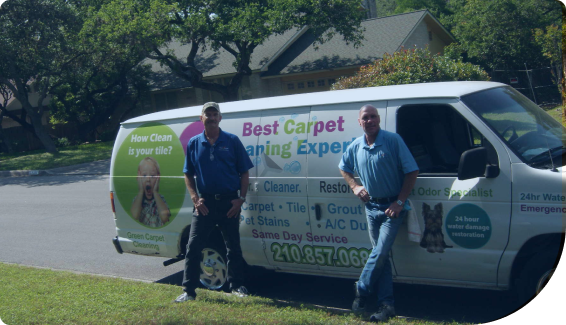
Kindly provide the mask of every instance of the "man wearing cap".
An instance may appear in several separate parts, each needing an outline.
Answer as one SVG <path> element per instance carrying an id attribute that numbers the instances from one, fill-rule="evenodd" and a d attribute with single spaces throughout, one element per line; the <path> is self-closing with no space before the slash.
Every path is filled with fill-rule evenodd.
<path id="1" fill-rule="evenodd" d="M 228 279 L 232 294 L 242 297 L 247 296 L 247 289 L 243 286 L 244 262 L 240 245 L 239 227 L 241 206 L 245 202 L 249 181 L 249 175 L 248 171 L 253 165 L 243 145 L 237 136 L 221 130 L 219 124 L 222 118 L 219 106 L 215 101 L 204 104 L 200 117 L 205 129 L 202 133 L 191 138 L 187 145 L 185 165 L 183 169 L 186 185 L 194 205 L 194 210 L 185 260 L 185 265 L 183 281 L 184 293 L 177 298 L 174 302 L 185 302 L 196 298 L 196 289 L 200 280 L 200 264 L 202 257 L 202 251 L 210 234 L 218 224 L 226 245 L 228 265 Z"/>
<path id="2" fill-rule="evenodd" d="M 399 135 L 380 129 L 380 117 L 376 108 L 370 105 L 365 105 L 360 109 L 358 121 L 365 134 L 353 141 L 345 151 L 339 165 L 341 173 L 355 195 L 359 197 L 365 205 L 370 238 L 373 248 L 359 279 L 355 286 L 355 298 L 352 308 L 353 312 L 364 312 L 367 299 L 376 290 L 379 310 L 370 317 L 370 321 L 383 322 L 395 316 L 392 274 L 389 254 L 399 228 L 409 207 L 406 201 L 414 186 L 419 171 L 416 162 L 402 139 Z M 357 184 L 354 177 L 354 173 L 358 174 L 362 185 Z"/>

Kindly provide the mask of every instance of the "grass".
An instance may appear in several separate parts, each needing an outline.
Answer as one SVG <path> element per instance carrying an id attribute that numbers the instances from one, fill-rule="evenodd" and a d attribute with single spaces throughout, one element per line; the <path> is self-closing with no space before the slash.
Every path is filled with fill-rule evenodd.
<path id="1" fill-rule="evenodd" d="M 7 170 L 43 170 L 106 159 L 111 157 L 114 142 L 96 142 L 98 143 L 85 144 L 60 148 L 58 152 L 54 154 L 48 153 L 44 150 L 40 150 L 11 154 L 0 153 L 0 171 Z"/>
<path id="2" fill-rule="evenodd" d="M 562 110 L 563 112 L 562 106 L 556 106 L 558 107 L 553 107 L 543 108 L 545 111 L 555 119 L 563 124 L 566 128 L 566 124 L 562 123 Z"/>
<path id="3" fill-rule="evenodd" d="M 180 293 L 180 288 L 176 286 L 73 273 L 65 271 L 57 271 L 0 263 L 0 286 L 2 290 L 0 297 L 0 319 L 6 324 L 12 325 L 21 324 L 192 324 L 369 324 L 356 315 L 303 304 L 292 305 L 266 298 L 253 296 L 243 299 L 223 293 L 197 289 L 198 296 L 196 301 L 179 304 L 173 303 L 173 299 Z M 436 322 L 395 318 L 388 324 L 407 325 L 421 325 L 444 324 Z M 462 324 L 454 322 L 450 324 Z"/>

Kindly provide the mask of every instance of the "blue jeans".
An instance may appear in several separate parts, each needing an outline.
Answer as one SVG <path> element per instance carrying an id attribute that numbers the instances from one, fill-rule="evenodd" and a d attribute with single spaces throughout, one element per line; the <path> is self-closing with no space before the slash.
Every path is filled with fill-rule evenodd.
<path id="1" fill-rule="evenodd" d="M 373 249 L 360 276 L 358 283 L 358 290 L 361 296 L 370 296 L 374 291 L 376 285 L 377 288 L 378 305 L 385 304 L 392 306 L 394 305 L 392 271 L 389 256 L 390 252 L 399 228 L 407 212 L 403 210 L 398 218 L 391 219 L 385 215 L 385 211 L 389 206 L 389 204 L 380 204 L 368 202 L 365 206 L 368 223 L 368 229 Z"/>

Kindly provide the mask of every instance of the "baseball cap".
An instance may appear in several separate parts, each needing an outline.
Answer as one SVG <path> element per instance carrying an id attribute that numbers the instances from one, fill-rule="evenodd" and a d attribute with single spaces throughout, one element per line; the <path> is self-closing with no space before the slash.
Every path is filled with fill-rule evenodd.
<path id="1" fill-rule="evenodd" d="M 206 110 L 206 109 L 210 108 L 214 108 L 219 113 L 221 113 L 220 110 L 218 103 L 214 102 L 208 102 L 203 105 L 203 106 L 201 114 L 204 114 Z"/>

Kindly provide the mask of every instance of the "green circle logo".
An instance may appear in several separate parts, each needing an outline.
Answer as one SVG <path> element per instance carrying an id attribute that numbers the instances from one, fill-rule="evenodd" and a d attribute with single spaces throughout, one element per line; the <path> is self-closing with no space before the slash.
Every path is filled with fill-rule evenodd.
<path id="1" fill-rule="evenodd" d="M 182 175 L 182 170 L 185 158 L 183 149 L 178 137 L 169 127 L 159 123 L 147 123 L 133 130 L 121 144 L 115 159 L 113 170 L 113 179 L 116 196 L 121 205 L 133 219 L 142 225 L 153 228 L 160 228 L 169 224 L 178 213 L 184 201 L 186 189 Z"/>
<path id="2" fill-rule="evenodd" d="M 487 214 L 483 209 L 473 204 L 466 203 L 458 205 L 451 209 L 447 216 L 445 225 L 447 234 L 453 242 L 462 247 L 470 249 L 475 249 L 483 247 L 489 240 L 491 236 L 492 228 L 489 216 Z"/>

